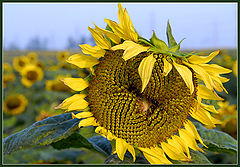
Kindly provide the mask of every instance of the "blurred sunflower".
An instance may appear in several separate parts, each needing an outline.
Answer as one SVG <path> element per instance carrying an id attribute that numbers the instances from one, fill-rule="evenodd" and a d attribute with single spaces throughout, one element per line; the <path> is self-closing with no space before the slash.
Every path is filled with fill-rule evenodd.
<path id="1" fill-rule="evenodd" d="M 29 59 L 25 56 L 17 56 L 19 57 L 15 57 L 13 60 L 13 66 L 16 71 L 21 72 L 22 69 L 28 64 L 29 64 Z"/>
<path id="2" fill-rule="evenodd" d="M 36 116 L 36 121 L 40 121 L 46 118 L 54 116 L 56 116 L 52 113 L 48 112 L 44 110 L 39 111 L 41 112 Z"/>
<path id="3" fill-rule="evenodd" d="M 65 62 L 66 60 L 70 55 L 71 54 L 67 51 L 65 51 L 57 53 L 57 59 L 61 62 Z"/>
<path id="4" fill-rule="evenodd" d="M 237 60 L 235 60 L 232 66 L 233 73 L 237 78 L 237 69 L 238 71 L 237 66 Z"/>
<path id="5" fill-rule="evenodd" d="M 21 81 L 23 85 L 27 87 L 31 87 L 32 85 L 33 84 L 38 81 L 42 79 L 44 74 L 43 73 L 42 69 L 39 67 L 35 65 L 27 65 L 22 69 L 21 74 L 22 78 Z"/>
<path id="6" fill-rule="evenodd" d="M 218 106 L 220 107 L 217 111 L 217 113 L 214 113 L 214 116 L 223 122 L 220 126 L 221 126 L 221 130 L 229 134 L 235 138 L 236 140 L 237 138 L 237 113 L 236 104 L 229 105 L 229 101 L 224 101 L 226 102 L 218 102 Z"/>
<path id="7" fill-rule="evenodd" d="M 6 72 L 12 72 L 13 71 L 12 67 L 9 63 L 5 62 L 4 64 L 3 62 L 3 71 Z"/>
<path id="8" fill-rule="evenodd" d="M 88 27 L 97 45 L 93 47 L 87 44 L 80 45 L 83 53 L 91 56 L 79 54 L 74 55 L 68 58 L 66 61 L 81 68 L 88 68 L 92 71 L 90 76 L 84 79 L 80 78 L 64 78 L 63 82 L 75 91 L 83 91 L 64 100 L 57 108 L 65 109 L 67 112 L 77 110 L 83 111 L 76 114 L 72 113 L 73 118 L 80 118 L 79 127 L 88 126 L 97 126 L 95 131 L 110 140 L 116 140 L 116 153 L 122 161 L 127 150 L 131 153 L 135 162 L 135 149 L 140 150 L 148 161 L 152 164 L 172 164 L 168 158 L 175 160 L 191 161 L 191 156 L 189 152 L 189 148 L 204 152 L 197 144 L 196 140 L 206 147 L 198 133 L 194 125 L 189 119 L 190 116 L 204 124 L 212 127 L 221 122 L 211 116 L 210 112 L 216 112 L 214 106 L 201 103 L 202 99 L 223 100 L 214 90 L 221 91 L 225 90 L 222 83 L 229 80 L 219 75 L 232 71 L 215 64 L 206 64 L 220 52 L 216 51 L 207 56 L 199 56 L 192 53 L 188 54 L 179 52 L 181 42 L 177 44 L 171 32 L 171 28 L 168 22 L 167 31 L 168 45 L 163 41 L 157 38 L 155 32 L 149 41 L 138 35 L 131 21 L 126 9 L 119 4 L 119 11 L 118 12 L 119 24 L 106 18 L 105 21 L 108 25 L 108 30 L 102 29 L 95 25 L 95 29 Z M 205 83 L 200 85 L 199 81 Z"/>
<path id="9" fill-rule="evenodd" d="M 16 77 L 14 73 L 6 73 L 8 74 L 3 74 L 3 88 L 6 88 L 8 84 L 9 83 L 15 80 Z"/>
<path id="10" fill-rule="evenodd" d="M 28 58 L 30 63 L 36 63 L 38 60 L 38 56 L 36 52 L 30 52 L 27 54 L 27 58 Z"/>
<path id="11" fill-rule="evenodd" d="M 73 91 L 71 89 L 62 82 L 61 83 L 61 79 L 65 78 L 64 77 L 60 75 L 54 80 L 47 80 L 46 83 L 46 90 L 51 91 L 67 92 Z"/>
<path id="12" fill-rule="evenodd" d="M 15 94 L 17 95 L 12 95 L 6 98 L 6 99 L 3 104 L 3 112 L 6 114 L 11 115 L 15 115 L 20 114 L 25 111 L 26 107 L 27 107 L 28 101 L 24 95 L 20 94 Z"/>

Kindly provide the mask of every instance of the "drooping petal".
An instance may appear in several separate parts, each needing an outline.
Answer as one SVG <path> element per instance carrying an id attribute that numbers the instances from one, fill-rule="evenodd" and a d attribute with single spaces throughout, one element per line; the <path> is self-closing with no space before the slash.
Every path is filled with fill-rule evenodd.
<path id="1" fill-rule="evenodd" d="M 103 49 L 107 49 L 111 48 L 111 44 L 110 41 L 107 40 L 102 34 L 95 30 L 89 27 L 88 28 L 88 29 L 91 33 L 94 39 L 96 44 Z"/>
<path id="2" fill-rule="evenodd" d="M 96 30 L 105 35 L 113 42 L 116 44 L 119 44 L 121 41 L 120 37 L 113 33 L 113 32 L 100 28 L 94 24 L 96 29 Z"/>
<path id="3" fill-rule="evenodd" d="M 77 113 L 76 116 L 73 112 L 72 114 L 73 118 L 79 118 L 77 119 L 87 118 L 92 116 L 94 115 L 90 112 L 79 112 L 81 113 Z"/>
<path id="4" fill-rule="evenodd" d="M 114 33 L 115 34 L 121 38 L 126 39 L 127 38 L 125 34 L 124 36 L 124 33 L 122 29 L 117 23 L 113 21 L 108 19 L 104 19 L 105 22 L 110 26 Z"/>
<path id="5" fill-rule="evenodd" d="M 90 118 L 83 119 L 80 121 L 78 127 L 79 125 L 79 128 L 83 126 L 85 127 L 86 126 L 97 126 L 98 124 L 97 125 L 96 121 L 94 117 L 88 117 Z"/>
<path id="6" fill-rule="evenodd" d="M 142 151 L 144 155 L 145 158 L 152 164 L 172 164 L 166 157 L 164 154 L 164 153 L 159 147 L 151 148 L 144 148 L 138 147 L 138 149 Z"/>
<path id="7" fill-rule="evenodd" d="M 84 45 L 79 45 L 81 48 L 83 53 L 86 54 L 92 55 L 93 57 L 98 58 L 103 57 L 105 55 L 106 51 L 98 46 L 91 47 L 93 46 L 86 44 L 82 44 Z"/>
<path id="8" fill-rule="evenodd" d="M 199 64 L 199 66 L 201 66 L 203 68 L 209 73 L 213 75 L 225 74 L 228 73 L 232 72 L 232 70 L 222 67 L 216 64 Z"/>
<path id="9" fill-rule="evenodd" d="M 203 85 L 201 84 L 199 84 L 198 87 L 198 93 L 197 93 L 200 98 L 214 100 L 224 100 L 224 99 L 220 97 L 213 91 L 212 91 Z"/>
<path id="10" fill-rule="evenodd" d="M 81 91 L 88 87 L 88 82 L 81 78 L 65 78 L 61 80 L 63 83 L 72 89 L 76 91 Z"/>
<path id="11" fill-rule="evenodd" d="M 193 112 L 189 115 L 192 115 L 190 116 L 197 120 L 201 122 L 203 124 L 213 128 L 216 127 L 213 122 L 211 118 L 212 118 L 212 117 L 209 112 L 200 107 L 197 111 Z"/>
<path id="12" fill-rule="evenodd" d="M 176 147 L 173 146 L 173 145 L 163 142 L 161 142 L 161 146 L 163 150 L 171 159 L 176 160 L 181 160 L 185 161 L 189 160 L 187 156 Z"/>
<path id="13" fill-rule="evenodd" d="M 192 56 L 188 58 L 188 61 L 193 64 L 202 64 L 207 63 L 213 59 L 214 57 L 218 55 L 220 50 L 218 50 L 213 52 L 210 54 L 211 55 L 204 57 L 206 56 L 200 56 L 192 55 Z"/>
<path id="14" fill-rule="evenodd" d="M 183 139 L 176 135 L 173 135 L 172 138 L 171 142 L 169 142 L 170 145 L 172 141 L 173 142 L 174 142 L 176 146 L 178 142 L 179 147 L 178 145 L 178 147 L 182 149 L 183 152 L 187 153 L 187 156 L 190 161 L 191 159 L 191 157 L 190 152 L 188 146 L 184 143 Z"/>
<path id="15" fill-rule="evenodd" d="M 173 62 L 173 64 L 176 69 L 182 77 L 187 86 L 190 90 L 191 95 L 192 94 L 194 90 L 193 80 L 192 77 L 192 73 L 186 66 L 178 64 L 175 62 Z"/>
<path id="16" fill-rule="evenodd" d="M 153 68 L 156 61 L 156 60 L 153 56 L 153 54 L 152 54 L 149 56 L 144 58 L 141 62 L 138 69 L 139 74 L 142 81 L 142 88 L 141 92 L 143 92 L 147 85 L 150 80 L 152 73 Z"/>
<path id="17" fill-rule="evenodd" d="M 198 148 L 197 142 L 196 142 L 194 137 L 191 133 L 184 129 L 179 129 L 179 135 L 184 141 L 187 146 L 196 151 L 198 150 L 199 151 L 204 152 L 199 146 Z"/>
<path id="18" fill-rule="evenodd" d="M 80 68 L 88 68 L 92 67 L 100 62 L 99 61 L 99 60 L 91 56 L 88 56 L 80 54 L 77 54 L 70 56 L 66 61 L 69 63 L 73 64 L 79 67 Z"/>
<path id="19" fill-rule="evenodd" d="M 191 64 L 186 62 L 183 63 L 185 64 L 191 68 L 198 74 L 200 75 L 205 84 L 208 89 L 213 90 L 213 88 L 214 84 L 212 79 L 208 73 L 201 67 L 198 65 Z"/>
<path id="20" fill-rule="evenodd" d="M 198 133 L 196 128 L 193 123 L 189 120 L 187 120 L 187 121 L 184 125 L 185 129 L 189 132 L 194 136 L 195 136 L 196 139 L 200 141 L 199 142 L 207 148 L 207 147 L 203 142 L 199 134 Z"/>
<path id="21" fill-rule="evenodd" d="M 209 105 L 201 103 L 200 106 L 204 108 L 204 109 L 209 111 L 213 113 L 219 113 L 215 108 L 213 105 Z"/>
<path id="22" fill-rule="evenodd" d="M 164 69 L 163 74 L 165 76 L 169 75 L 168 74 L 172 69 L 172 64 L 167 61 L 166 58 L 163 58 L 164 65 Z"/>
<path id="23" fill-rule="evenodd" d="M 67 112 L 75 110 L 82 110 L 88 107 L 88 103 L 85 99 L 84 101 L 84 98 L 80 98 L 82 99 L 79 99 L 73 102 L 73 103 L 69 105 L 66 111 Z"/>
<path id="24" fill-rule="evenodd" d="M 116 141 L 116 151 L 118 156 L 122 161 L 124 158 L 124 156 L 127 150 L 127 144 L 123 139 L 117 138 Z"/>
<path id="25" fill-rule="evenodd" d="M 84 94 L 76 94 L 64 100 L 61 104 L 56 107 L 55 108 L 55 109 L 59 109 L 59 108 L 63 109 L 67 109 L 71 104 L 80 99 L 83 99 L 87 96 Z"/>
<path id="26" fill-rule="evenodd" d="M 127 144 L 127 148 L 130 153 L 131 153 L 133 158 L 133 162 L 135 162 L 136 158 L 135 154 L 135 150 L 133 146 L 129 144 Z"/>
<path id="27" fill-rule="evenodd" d="M 126 61 L 131 58 L 139 54 L 148 50 L 149 48 L 150 47 L 146 47 L 136 43 L 132 41 L 124 41 L 122 44 L 118 45 L 115 46 L 110 49 L 114 50 L 118 50 L 121 49 L 125 50 L 123 54 L 123 57 L 122 58 Z"/>

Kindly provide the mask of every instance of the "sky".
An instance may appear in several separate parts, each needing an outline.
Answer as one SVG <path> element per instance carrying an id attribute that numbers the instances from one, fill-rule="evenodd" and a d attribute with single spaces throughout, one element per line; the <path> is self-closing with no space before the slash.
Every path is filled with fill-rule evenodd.
<path id="1" fill-rule="evenodd" d="M 178 43 L 183 38 L 187 38 L 182 42 L 181 47 L 187 49 L 193 49 L 214 48 L 218 49 L 227 48 L 237 48 L 237 3 L 122 3 L 122 5 L 128 12 L 135 28 L 141 36 L 151 39 L 153 29 L 161 40 L 167 41 L 166 34 L 166 29 L 168 18 L 171 24 L 173 35 Z M 119 22 L 117 17 L 118 9 L 117 3 L 3 3 L 3 41 L 4 47 L 8 47 L 12 43 L 17 44 L 20 49 L 24 49 L 29 41 L 32 37 L 37 37 L 48 40 L 47 47 L 50 50 L 64 50 L 67 45 L 67 40 L 69 36 L 73 37 L 79 40 L 81 36 L 90 37 L 90 33 L 87 26 L 94 27 L 94 23 L 101 28 L 105 28 L 106 24 L 103 19 L 107 18 Z"/>

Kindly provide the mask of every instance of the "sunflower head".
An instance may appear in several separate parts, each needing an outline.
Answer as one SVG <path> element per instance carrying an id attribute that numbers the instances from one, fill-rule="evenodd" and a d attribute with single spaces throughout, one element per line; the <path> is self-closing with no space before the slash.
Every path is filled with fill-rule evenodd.
<path id="1" fill-rule="evenodd" d="M 6 98 L 3 104 L 3 112 L 6 114 L 11 115 L 15 115 L 20 114 L 25 111 L 26 107 L 27 107 L 28 101 L 24 95 L 20 94 L 15 94 L 17 95 L 12 95 Z"/>
<path id="2" fill-rule="evenodd" d="M 3 74 L 3 88 L 6 88 L 9 82 L 10 82 L 14 81 L 16 77 L 14 73 L 9 73 L 7 74 Z"/>
<path id="3" fill-rule="evenodd" d="M 13 66 L 16 71 L 21 72 L 24 67 L 28 64 L 29 64 L 29 59 L 25 56 L 17 56 L 19 57 L 15 57 L 13 60 Z"/>
<path id="4" fill-rule="evenodd" d="M 29 52 L 26 57 L 28 58 L 30 63 L 36 63 L 38 59 L 38 56 L 36 52 Z"/>
<path id="5" fill-rule="evenodd" d="M 27 65 L 22 69 L 21 74 L 22 78 L 21 81 L 23 85 L 27 87 L 31 87 L 32 85 L 33 84 L 38 81 L 42 79 L 44 74 L 43 73 L 42 69 L 35 65 L 34 65 L 30 64 L 32 65 Z"/>
<path id="6" fill-rule="evenodd" d="M 70 55 L 71 54 L 67 51 L 65 51 L 57 53 L 57 59 L 61 62 L 67 61 L 66 60 Z"/>
<path id="7" fill-rule="evenodd" d="M 108 29 L 102 29 L 95 25 L 95 29 L 88 27 L 97 45 L 93 46 L 86 44 L 80 45 L 83 53 L 91 56 L 76 54 L 68 58 L 66 61 L 81 68 L 88 68 L 92 73 L 84 79 L 80 78 L 64 78 L 63 82 L 75 91 L 80 91 L 80 94 L 76 94 L 64 100 L 57 108 L 65 109 L 67 112 L 76 110 L 81 111 L 77 114 L 72 114 L 74 118 L 82 119 L 79 123 L 79 127 L 86 126 L 96 126 L 96 132 L 110 140 L 116 140 L 116 153 L 122 161 L 127 150 L 133 155 L 133 162 L 135 159 L 135 149 L 140 150 L 148 161 L 153 164 L 170 164 L 169 159 L 187 161 L 191 161 L 191 156 L 189 152 L 189 148 L 204 152 L 197 144 L 196 140 L 206 147 L 198 133 L 194 125 L 188 118 L 191 117 L 211 128 L 220 123 L 220 121 L 211 116 L 210 112 L 216 112 L 214 106 L 202 103 L 202 99 L 222 100 L 215 91 L 226 91 L 222 84 L 229 80 L 219 75 L 232 71 L 215 64 L 206 64 L 219 53 L 219 50 L 213 52 L 208 56 L 200 56 L 196 54 L 180 52 L 180 45 L 183 39 L 177 44 L 173 36 L 169 21 L 167 25 L 167 34 L 168 44 L 158 38 L 154 31 L 152 38 L 148 40 L 138 35 L 134 27 L 126 10 L 119 4 L 119 9 L 118 13 L 119 23 L 106 19 L 104 21 L 108 24 Z"/>
<path id="8" fill-rule="evenodd" d="M 11 65 L 9 63 L 5 62 L 4 64 L 3 62 L 3 71 L 6 72 L 12 72 L 12 70 L 13 70 Z"/>

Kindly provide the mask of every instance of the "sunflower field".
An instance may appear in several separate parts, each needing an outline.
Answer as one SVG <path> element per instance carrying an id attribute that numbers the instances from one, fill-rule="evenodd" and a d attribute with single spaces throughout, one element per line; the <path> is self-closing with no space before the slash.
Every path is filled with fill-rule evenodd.
<path id="1" fill-rule="evenodd" d="M 94 27 L 89 29 L 95 41 L 95 46 L 84 44 L 80 45 L 79 50 L 73 51 L 3 51 L 3 75 L 2 79 L 3 95 L 3 164 L 9 164 L 164 164 L 236 164 L 238 151 L 237 136 L 237 51 L 233 49 L 213 50 L 180 50 L 180 45 L 183 40 L 178 43 L 174 39 L 169 21 L 167 25 L 167 43 L 158 38 L 154 32 L 150 40 L 140 36 L 133 26 L 127 11 L 119 4 L 118 18 L 119 24 L 111 20 L 104 19 L 107 24 L 106 28 Z"/>

